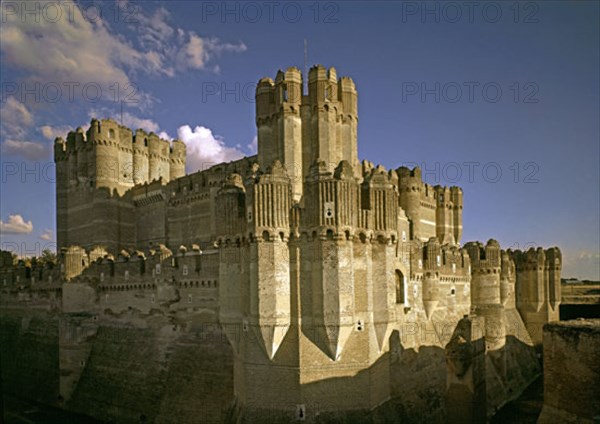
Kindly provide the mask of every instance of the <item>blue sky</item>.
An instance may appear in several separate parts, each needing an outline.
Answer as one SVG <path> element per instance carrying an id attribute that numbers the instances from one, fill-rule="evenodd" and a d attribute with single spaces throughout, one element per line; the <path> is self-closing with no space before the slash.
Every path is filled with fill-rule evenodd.
<path id="1" fill-rule="evenodd" d="M 52 140 L 72 128 L 89 123 L 90 116 L 120 118 L 123 103 L 123 124 L 182 138 L 188 145 L 188 171 L 194 171 L 203 163 L 234 159 L 255 152 L 253 85 L 262 76 L 275 76 L 276 70 L 290 66 L 304 67 L 303 46 L 307 39 L 309 65 L 320 63 L 354 79 L 359 93 L 359 156 L 393 169 L 402 164 L 420 164 L 431 184 L 460 185 L 464 190 L 464 241 L 497 238 L 503 247 L 560 246 L 564 257 L 564 275 L 600 279 L 599 118 L 599 3 L 594 1 L 519 2 L 517 9 L 514 2 L 414 2 L 273 2 L 118 2 L 68 4 L 33 2 L 39 7 L 27 10 L 21 2 L 3 2 L 0 32 L 2 189 L 0 193 L 3 247 L 32 255 L 55 242 Z"/>

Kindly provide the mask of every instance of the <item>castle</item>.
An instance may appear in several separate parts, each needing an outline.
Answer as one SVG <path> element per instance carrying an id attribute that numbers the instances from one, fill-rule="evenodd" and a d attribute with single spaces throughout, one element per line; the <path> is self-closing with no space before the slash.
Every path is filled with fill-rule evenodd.
<path id="1" fill-rule="evenodd" d="M 231 345 L 234 408 L 228 417 L 254 423 L 267 415 L 274 420 L 317 420 L 327 416 L 364 417 L 401 408 L 412 413 L 418 410 L 435 421 L 454 416 L 477 422 L 520 393 L 540 372 L 533 346 L 541 343 L 541 326 L 559 318 L 561 254 L 559 248 L 504 251 L 496 241 L 466 243 L 461 248 L 463 192 L 459 187 L 431 186 L 423 181 L 419 168 L 388 170 L 367 161 L 359 162 L 357 145 L 358 97 L 354 81 L 320 65 L 309 69 L 307 94 L 303 92 L 303 75 L 294 67 L 277 73 L 276 79 L 262 78 L 256 88 L 257 155 L 185 175 L 185 144 L 177 140 L 170 142 L 138 129 L 135 133 L 111 120 L 93 120 L 85 134 L 82 128 L 55 142 L 54 150 L 57 172 L 57 240 L 61 253 L 60 270 L 0 267 L 0 277 L 10 286 L 28 281 L 30 291 L 43 284 L 61 284 L 53 297 L 62 313 L 114 317 L 132 310 L 147 318 L 156 310 L 217 323 Z M 61 397 L 68 400 L 77 391 L 82 372 L 74 361 L 62 361 Z M 92 348 L 70 347 L 84 361 Z M 100 322 L 85 324 L 95 334 Z M 442 403 L 427 404 L 424 393 Z M 425 359 L 409 358 L 411 351 Z"/>

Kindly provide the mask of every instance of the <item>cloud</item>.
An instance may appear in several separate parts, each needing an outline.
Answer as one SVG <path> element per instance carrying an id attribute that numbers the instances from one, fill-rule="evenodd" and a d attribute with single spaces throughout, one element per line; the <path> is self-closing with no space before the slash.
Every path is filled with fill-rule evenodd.
<path id="1" fill-rule="evenodd" d="M 159 125 L 154 121 L 150 119 L 146 118 L 140 118 L 126 112 L 123 115 L 123 125 L 133 130 L 134 131 L 139 128 L 143 129 L 147 132 L 151 132 L 158 133 L 160 129 Z"/>
<path id="2" fill-rule="evenodd" d="M 35 161 L 45 159 L 47 159 L 50 153 L 49 147 L 43 144 L 35 142 L 14 140 L 12 139 L 6 139 L 2 144 L 2 151 L 8 155 L 21 156 L 29 160 Z"/>
<path id="3" fill-rule="evenodd" d="M 186 143 L 187 151 L 187 166 L 188 172 L 193 172 L 207 168 L 218 163 L 227 162 L 239 159 L 246 155 L 239 149 L 226 146 L 223 140 L 219 137 L 214 135 L 210 129 L 203 126 L 196 126 L 193 130 L 189 125 L 185 125 L 178 128 L 178 138 Z"/>
<path id="4" fill-rule="evenodd" d="M 576 252 L 563 252 L 563 265 L 562 274 L 563 278 L 575 277 L 581 279 L 588 279 L 594 281 L 600 281 L 600 251 L 581 250 Z"/>
<path id="5" fill-rule="evenodd" d="M 138 74 L 174 77 L 177 71 L 207 69 L 207 63 L 226 52 L 239 53 L 248 50 L 243 42 L 236 43 L 224 42 L 215 37 L 202 37 L 193 32 L 174 27 L 170 22 L 170 13 L 162 6 L 150 13 L 144 10 L 138 2 L 131 10 L 135 23 L 129 24 L 134 36 L 115 33 L 107 18 L 84 16 L 79 7 L 67 8 L 58 20 L 42 19 L 21 19 L 20 14 L 7 14 L 0 30 L 0 49 L 5 65 L 23 71 L 28 86 L 38 83 L 43 87 L 51 83 L 62 91 L 61 99 L 89 101 L 89 96 L 96 97 L 97 88 L 83 90 L 86 85 L 97 85 L 104 100 L 118 101 L 127 95 L 128 105 L 143 109 L 155 100 L 131 78 Z M 115 86 L 120 91 L 119 99 L 115 99 Z M 132 94 L 138 102 L 131 102 L 132 88 L 136 91 Z M 35 96 L 27 96 L 26 101 L 31 101 Z M 119 6 L 124 7 L 127 2 L 120 2 Z"/>
<path id="6" fill-rule="evenodd" d="M 246 51 L 248 47 L 243 43 L 234 44 L 228 43 L 222 43 L 218 38 L 203 38 L 192 32 L 187 33 L 187 41 L 179 51 L 176 59 L 176 63 L 179 70 L 188 69 L 205 69 L 208 62 L 223 52 L 231 52 L 240 53 Z M 214 72 L 218 73 L 221 68 L 217 65 L 212 68 Z"/>
<path id="7" fill-rule="evenodd" d="M 153 64 L 130 43 L 123 38 L 112 34 L 109 26 L 101 19 L 85 19 L 78 7 L 72 7 L 72 14 L 64 14 L 55 22 L 45 19 L 21 19 L 19 15 L 7 15 L 6 21 L 0 29 L 0 35 L 3 41 L 0 47 L 7 65 L 24 70 L 28 74 L 26 78 L 29 82 L 54 83 L 64 88 L 64 83 L 99 84 L 108 96 L 110 92 L 109 87 L 113 84 L 118 84 L 122 89 L 130 82 L 127 71 L 143 70 L 153 70 Z"/>
<path id="8" fill-rule="evenodd" d="M 0 133 L 2 137 L 21 138 L 25 135 L 27 127 L 31 126 L 33 122 L 33 116 L 25 104 L 24 104 L 12 96 L 7 98 L 5 102 L 0 109 Z"/>
<path id="9" fill-rule="evenodd" d="M 258 143 L 257 136 L 254 136 L 253 140 L 248 144 L 247 143 L 247 148 L 249 151 L 250 155 L 254 155 L 257 154 Z"/>
<path id="10" fill-rule="evenodd" d="M 124 112 L 122 116 L 122 123 L 121 120 L 121 116 L 120 112 L 116 112 L 108 108 L 101 108 L 97 109 L 90 109 L 88 112 L 88 117 L 91 118 L 101 119 L 106 118 L 111 118 L 134 131 L 140 128 L 147 132 L 152 132 L 157 133 L 161 130 L 159 124 L 150 118 L 143 118 L 128 112 Z"/>
<path id="11" fill-rule="evenodd" d="M 0 233 L 11 234 L 30 234 L 33 230 L 33 225 L 31 221 L 26 222 L 21 215 L 17 214 L 15 215 L 9 215 L 8 221 L 6 223 L 0 220 Z"/>
<path id="12" fill-rule="evenodd" d="M 50 229 L 45 229 L 39 237 L 40 239 L 44 240 L 49 241 L 53 240 L 54 236 L 54 232 Z"/>
<path id="13" fill-rule="evenodd" d="M 61 138 L 66 139 L 68 132 L 73 130 L 73 128 L 69 126 L 59 126 L 55 127 L 50 125 L 45 125 L 39 128 L 39 129 L 42 134 L 44 138 L 53 141 L 58 137 L 63 137 Z"/>

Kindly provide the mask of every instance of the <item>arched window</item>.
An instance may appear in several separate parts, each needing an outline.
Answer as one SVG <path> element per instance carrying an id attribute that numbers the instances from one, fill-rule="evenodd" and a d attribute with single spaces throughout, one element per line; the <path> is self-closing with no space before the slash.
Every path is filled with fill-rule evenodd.
<path id="1" fill-rule="evenodd" d="M 404 304 L 405 302 L 405 284 L 404 277 L 403 273 L 399 270 L 396 270 L 395 274 L 396 302 L 398 304 Z"/>

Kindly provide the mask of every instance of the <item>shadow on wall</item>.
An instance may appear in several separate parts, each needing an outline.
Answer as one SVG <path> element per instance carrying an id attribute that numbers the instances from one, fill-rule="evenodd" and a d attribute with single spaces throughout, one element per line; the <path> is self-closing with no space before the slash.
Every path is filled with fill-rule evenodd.
<path id="1" fill-rule="evenodd" d="M 397 330 L 390 337 L 390 350 L 371 366 L 351 377 L 328 378 L 301 386 L 303 397 L 316 400 L 313 405 L 272 405 L 263 409 L 246 409 L 237 404 L 228 418 L 228 422 L 252 423 L 256 422 L 285 423 L 300 421 L 315 423 L 374 423 L 391 422 L 414 423 L 446 423 L 448 415 L 448 399 L 457 399 L 447 396 L 447 358 L 445 349 L 434 346 L 423 346 L 418 349 L 404 349 Z M 507 336 L 505 347 L 485 355 L 484 384 L 483 391 L 487 394 L 483 413 L 488 419 L 506 403 L 518 397 L 540 374 L 541 369 L 534 347 L 522 342 L 514 336 Z M 365 387 L 365 382 L 372 381 L 375 391 L 381 378 L 390 380 L 390 398 L 375 409 L 335 412 L 336 398 L 347 404 L 350 398 L 357 404 L 364 404 L 363 397 L 372 395 L 368 391 L 358 392 L 355 387 Z M 452 406 L 458 409 L 480 409 L 482 405 L 465 404 Z"/>
<path id="2" fill-rule="evenodd" d="M 286 405 L 282 408 L 246 409 L 235 403 L 233 383 L 233 354 L 229 343 L 212 316 L 198 316 L 179 321 L 172 316 L 157 314 L 144 317 L 145 324 L 135 327 L 132 315 L 118 318 L 104 317 L 97 322 L 98 331 L 89 341 L 90 351 L 70 398 L 61 405 L 58 399 L 61 375 L 59 351 L 59 325 L 65 325 L 65 320 L 93 320 L 93 317 L 62 315 L 60 319 L 45 314 L 31 318 L 21 315 L 3 316 L 1 328 L 3 391 L 15 396 L 65 408 L 107 422 L 131 423 L 148 422 L 164 423 L 261 422 L 289 422 L 301 419 L 307 422 L 392 422 L 415 423 L 445 422 L 447 414 L 447 377 L 446 352 L 442 347 L 422 346 L 418 350 L 404 348 L 398 332 L 394 331 L 390 339 L 390 350 L 371 366 L 350 377 L 330 378 L 301 386 L 303 397 L 325 406 L 324 410 L 335 411 L 336 399 L 355 400 L 357 405 L 366 403 L 360 397 L 381 395 L 355 389 L 372 386 L 377 391 L 381 380 L 389 379 L 390 399 L 373 410 L 315 413 L 314 405 Z M 540 369 L 534 348 L 508 335 L 505 347 L 485 356 L 485 379 L 488 417 L 508 401 L 517 397 L 539 374 Z"/>

